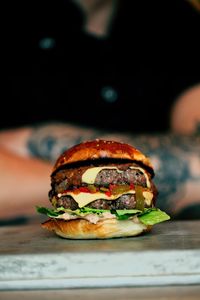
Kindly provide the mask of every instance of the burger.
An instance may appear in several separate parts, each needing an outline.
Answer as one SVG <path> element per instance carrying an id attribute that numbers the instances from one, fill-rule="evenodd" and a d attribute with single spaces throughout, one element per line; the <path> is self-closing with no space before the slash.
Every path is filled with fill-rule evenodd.
<path id="1" fill-rule="evenodd" d="M 155 185 L 152 180 L 154 176 L 154 170 L 149 158 L 133 146 L 125 143 L 109 140 L 101 140 L 97 139 L 78 144 L 67 150 L 59 156 L 53 168 L 51 176 L 51 189 L 49 193 L 49 199 L 51 203 L 51 208 L 37 207 L 38 212 L 48 215 L 48 219 L 42 223 L 42 227 L 54 232 L 59 236 L 70 239 L 101 239 L 134 236 L 150 231 L 153 225 L 160 222 L 168 220 L 170 218 L 167 214 L 156 207 L 156 200 L 158 193 Z"/>

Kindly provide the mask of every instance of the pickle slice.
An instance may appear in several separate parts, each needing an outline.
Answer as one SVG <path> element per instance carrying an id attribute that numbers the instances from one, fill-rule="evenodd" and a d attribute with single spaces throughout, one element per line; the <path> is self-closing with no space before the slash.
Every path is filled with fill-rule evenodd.
<path id="1" fill-rule="evenodd" d="M 112 195 L 115 195 L 122 194 L 129 191 L 130 189 L 130 185 L 117 185 L 113 187 L 111 191 Z"/>
<path id="2" fill-rule="evenodd" d="M 87 186 L 87 187 L 91 193 L 95 193 L 97 190 L 95 186 L 91 184 Z"/>
<path id="3" fill-rule="evenodd" d="M 145 199 L 143 195 L 143 188 L 140 186 L 135 186 L 136 198 L 136 209 L 143 211 L 145 206 Z"/>

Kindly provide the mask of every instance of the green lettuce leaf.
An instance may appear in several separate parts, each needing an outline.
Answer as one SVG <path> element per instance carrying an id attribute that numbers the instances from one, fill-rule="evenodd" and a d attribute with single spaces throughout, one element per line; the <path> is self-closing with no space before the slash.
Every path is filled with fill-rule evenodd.
<path id="1" fill-rule="evenodd" d="M 99 215 L 105 212 L 110 212 L 113 214 L 115 214 L 118 220 L 126 220 L 133 216 L 137 216 L 138 218 L 143 224 L 148 225 L 153 225 L 170 219 L 170 216 L 168 215 L 164 212 L 157 208 L 146 208 L 142 211 L 137 209 L 125 210 L 111 210 L 95 209 L 87 207 L 80 208 L 73 211 L 69 209 L 65 209 L 64 207 L 54 208 L 54 209 L 42 207 L 36 207 L 37 212 L 47 215 L 48 217 L 55 218 L 64 213 L 67 212 L 70 214 L 75 215 L 82 217 L 88 214 L 94 213 Z"/>
<path id="2" fill-rule="evenodd" d="M 143 224 L 148 225 L 153 225 L 161 222 L 166 221 L 170 219 L 170 216 L 164 212 L 157 208 L 157 209 L 148 210 L 148 212 L 144 212 L 143 214 L 138 216 L 139 219 Z"/>
<path id="3" fill-rule="evenodd" d="M 118 220 L 125 220 L 130 218 L 130 217 L 139 213 L 142 213 L 142 211 L 137 209 L 131 209 L 129 210 L 119 210 L 113 211 L 113 212 L 116 216 Z"/>
<path id="4" fill-rule="evenodd" d="M 41 207 L 37 206 L 36 209 L 38 213 L 44 214 L 50 217 L 56 217 L 60 215 L 61 213 L 58 211 L 57 210 L 44 207 Z"/>
<path id="5" fill-rule="evenodd" d="M 85 213 L 92 213 L 101 214 L 105 212 L 110 212 L 110 210 L 98 209 L 91 208 L 87 207 L 84 207 L 80 209 L 80 212 Z"/>

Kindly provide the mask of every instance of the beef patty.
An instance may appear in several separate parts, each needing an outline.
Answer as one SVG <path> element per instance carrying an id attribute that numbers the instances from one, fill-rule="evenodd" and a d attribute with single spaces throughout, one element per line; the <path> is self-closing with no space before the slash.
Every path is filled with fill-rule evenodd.
<path id="1" fill-rule="evenodd" d="M 58 170 L 55 174 L 52 175 L 52 188 L 49 194 L 50 202 L 53 198 L 56 199 L 56 207 L 62 206 L 66 208 L 74 210 L 78 208 L 78 204 L 72 197 L 68 195 L 64 195 L 59 198 L 57 195 L 67 190 L 72 190 L 81 186 L 88 185 L 83 183 L 82 182 L 82 176 L 85 171 L 92 166 L 81 166 L 81 167 Z M 144 174 L 141 170 L 137 169 L 130 169 L 130 166 L 141 167 L 136 164 L 132 163 L 126 163 L 124 164 L 109 164 L 108 167 L 113 166 L 118 168 L 122 172 L 118 172 L 114 169 L 104 169 L 100 171 L 96 177 L 94 184 L 97 187 L 107 187 L 111 184 L 118 185 L 129 184 L 138 185 L 143 187 L 147 187 L 146 178 Z M 125 194 L 114 200 L 109 200 L 99 199 L 92 202 L 86 206 L 97 209 L 134 209 L 136 206 L 136 198 L 135 194 Z M 153 183 L 151 180 L 151 176 L 146 170 L 146 173 L 151 183 L 151 188 L 155 198 L 157 192 Z M 146 203 L 144 207 L 149 207 Z"/>
<path id="2" fill-rule="evenodd" d="M 122 172 L 118 172 L 114 169 L 104 169 L 99 172 L 95 180 L 95 186 L 103 186 L 107 187 L 110 184 L 130 184 L 130 183 L 141 186 L 146 187 L 146 178 L 144 174 L 138 169 L 131 169 L 128 167 L 132 166 L 139 167 L 137 164 L 129 163 L 121 164 L 117 165 L 111 164 L 107 165 L 110 167 L 116 166 Z M 81 166 L 83 167 L 67 169 L 60 170 L 53 175 L 52 176 L 52 189 L 56 193 L 60 193 L 66 190 L 76 187 L 82 186 L 82 176 L 85 171 L 92 166 Z M 151 178 L 150 174 L 147 173 L 149 178 Z"/>

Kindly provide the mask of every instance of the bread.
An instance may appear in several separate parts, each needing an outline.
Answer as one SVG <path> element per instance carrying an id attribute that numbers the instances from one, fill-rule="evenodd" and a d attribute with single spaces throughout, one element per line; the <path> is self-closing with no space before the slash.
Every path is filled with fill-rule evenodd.
<path id="1" fill-rule="evenodd" d="M 153 173 L 153 167 L 149 159 L 142 153 L 139 150 L 128 144 L 114 141 L 109 141 L 96 139 L 92 141 L 87 141 L 77 145 L 65 151 L 57 160 L 53 168 L 53 172 L 62 166 L 81 161 L 92 160 L 103 159 L 107 158 L 114 159 L 125 159 L 133 161 L 142 163 L 142 164 L 150 169 L 151 173 Z"/>
<path id="2" fill-rule="evenodd" d="M 64 238 L 73 239 L 102 239 L 122 237 L 136 236 L 140 235 L 144 232 L 150 231 L 152 226 L 148 225 L 145 225 L 141 223 L 136 223 L 131 220 L 126 220 L 108 219 L 102 220 L 94 224 L 86 220 L 80 219 L 73 220 L 67 221 L 59 219 L 49 219 L 42 224 L 42 227 L 54 232 L 59 236 Z"/>

